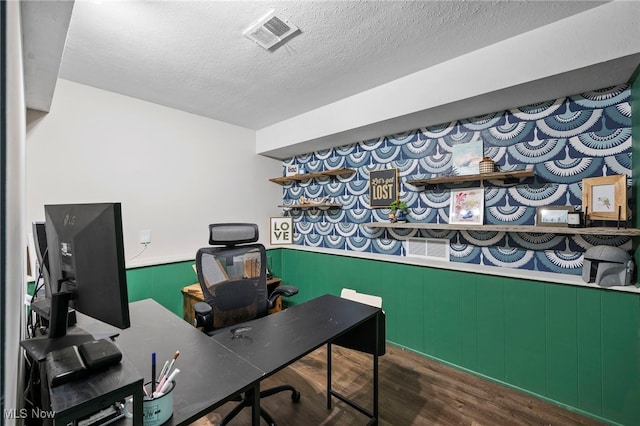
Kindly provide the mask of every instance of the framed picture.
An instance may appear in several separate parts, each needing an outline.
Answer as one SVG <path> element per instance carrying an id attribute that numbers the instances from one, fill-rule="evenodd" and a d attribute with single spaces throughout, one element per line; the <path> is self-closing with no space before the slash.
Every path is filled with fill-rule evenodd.
<path id="1" fill-rule="evenodd" d="M 483 143 L 482 139 L 477 141 L 472 141 L 455 145 L 452 146 L 452 161 L 453 173 L 458 176 L 479 174 L 479 164 L 483 157 Z"/>
<path id="2" fill-rule="evenodd" d="M 484 213 L 484 188 L 475 188 L 473 189 L 467 189 L 451 190 L 449 220 L 449 224 L 461 224 L 482 225 Z"/>
<path id="3" fill-rule="evenodd" d="M 586 213 L 586 218 L 590 220 L 627 220 L 627 175 L 615 175 L 613 176 L 607 176 L 582 179 L 583 197 L 583 209 Z"/>
<path id="4" fill-rule="evenodd" d="M 574 211 L 573 206 L 548 206 L 544 207 L 537 207 L 536 212 L 536 226 L 568 226 L 568 213 Z"/>
<path id="5" fill-rule="evenodd" d="M 270 245 L 278 245 L 293 244 L 293 232 L 294 234 L 293 217 L 270 217 Z"/>
<path id="6" fill-rule="evenodd" d="M 389 208 L 391 203 L 397 200 L 398 194 L 398 171 L 397 167 L 392 169 L 372 170 L 369 174 L 370 196 L 370 208 Z"/>
<path id="7" fill-rule="evenodd" d="M 286 168 L 285 175 L 288 176 L 294 176 L 298 174 L 298 165 L 287 165 L 285 166 Z"/>

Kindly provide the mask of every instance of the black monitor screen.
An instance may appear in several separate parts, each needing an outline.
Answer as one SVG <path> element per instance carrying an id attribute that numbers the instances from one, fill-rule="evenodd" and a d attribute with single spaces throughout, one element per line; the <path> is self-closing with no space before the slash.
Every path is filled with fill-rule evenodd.
<path id="1" fill-rule="evenodd" d="M 46 297 L 50 297 L 51 292 L 50 291 L 49 276 L 48 272 L 49 268 L 47 244 L 45 222 L 33 222 L 32 226 L 33 234 L 34 246 L 39 267 L 39 271 L 36 271 L 36 288 L 39 284 L 39 274 L 44 281 Z"/>
<path id="2" fill-rule="evenodd" d="M 121 207 L 120 203 L 46 205 L 45 209 L 49 264 L 49 271 L 52 299 L 52 315 L 56 314 L 54 304 L 62 311 L 65 318 L 51 319 L 49 337 L 58 337 L 66 333 L 66 311 L 56 301 L 56 295 L 64 295 L 71 307 L 82 313 L 104 322 L 123 329 L 130 325 L 122 227 Z M 59 330 L 51 330 L 54 326 Z"/>

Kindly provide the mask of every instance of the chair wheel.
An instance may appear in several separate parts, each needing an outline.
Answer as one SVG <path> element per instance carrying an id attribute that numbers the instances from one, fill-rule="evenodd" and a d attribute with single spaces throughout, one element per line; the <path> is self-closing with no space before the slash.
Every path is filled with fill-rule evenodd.
<path id="1" fill-rule="evenodd" d="M 298 403 L 300 401 L 301 395 L 299 391 L 293 391 L 291 397 L 291 398 L 294 403 Z"/>

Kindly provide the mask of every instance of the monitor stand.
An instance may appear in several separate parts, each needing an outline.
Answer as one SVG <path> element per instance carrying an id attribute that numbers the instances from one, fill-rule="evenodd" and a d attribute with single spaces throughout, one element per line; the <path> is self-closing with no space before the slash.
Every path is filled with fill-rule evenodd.
<path id="1" fill-rule="evenodd" d="M 51 338 L 48 336 L 40 336 L 21 341 L 20 344 L 27 352 L 31 358 L 39 362 L 44 361 L 48 352 L 56 350 L 63 349 L 69 346 L 76 345 L 76 346 L 86 342 L 94 340 L 93 335 L 78 327 L 73 327 L 68 329 L 66 335 L 56 338 Z"/>
<path id="2" fill-rule="evenodd" d="M 42 320 L 46 321 L 46 325 L 48 325 L 50 321 L 51 313 L 51 297 L 46 297 L 46 298 L 33 301 L 30 306 L 32 311 L 36 313 Z M 67 327 L 70 327 L 76 324 L 76 312 L 74 308 L 69 307 L 67 317 Z"/>
<path id="3" fill-rule="evenodd" d="M 93 336 L 77 326 L 67 329 L 69 301 L 73 298 L 72 292 L 61 291 L 51 295 L 50 317 L 48 335 L 21 341 L 21 345 L 31 357 L 39 362 L 45 359 L 47 354 L 52 351 L 63 349 L 70 346 L 77 345 L 93 340 Z"/>

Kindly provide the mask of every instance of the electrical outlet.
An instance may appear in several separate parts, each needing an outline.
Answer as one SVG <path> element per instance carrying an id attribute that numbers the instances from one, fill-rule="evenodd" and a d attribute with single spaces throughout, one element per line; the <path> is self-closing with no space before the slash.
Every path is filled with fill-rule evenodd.
<path id="1" fill-rule="evenodd" d="M 139 236 L 140 244 L 150 244 L 151 242 L 151 230 L 140 230 L 139 232 Z"/>

